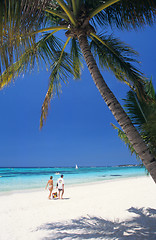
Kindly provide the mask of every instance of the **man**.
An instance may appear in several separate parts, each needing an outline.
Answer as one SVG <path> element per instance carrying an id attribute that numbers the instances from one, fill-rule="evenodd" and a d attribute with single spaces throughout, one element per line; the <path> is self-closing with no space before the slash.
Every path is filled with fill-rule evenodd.
<path id="1" fill-rule="evenodd" d="M 60 200 L 60 192 L 61 194 L 61 199 L 63 199 L 64 189 L 64 182 L 63 175 L 60 176 L 62 177 L 58 179 L 56 188 L 58 188 L 58 197 Z"/>

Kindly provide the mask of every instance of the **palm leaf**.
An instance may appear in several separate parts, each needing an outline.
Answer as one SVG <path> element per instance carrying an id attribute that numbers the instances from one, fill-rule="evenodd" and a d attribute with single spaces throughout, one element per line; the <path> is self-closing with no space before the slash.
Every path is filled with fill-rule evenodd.
<path id="1" fill-rule="evenodd" d="M 70 0 L 72 1 L 72 5 L 74 16 L 76 16 L 77 12 L 77 10 L 76 1 L 74 0 Z"/>
<path id="2" fill-rule="evenodd" d="M 9 84 L 14 78 L 18 77 L 21 73 L 26 72 L 30 72 L 34 69 L 35 63 L 38 65 L 38 69 L 40 67 L 42 62 L 44 62 L 48 68 L 48 64 L 50 65 L 50 61 L 54 60 L 55 56 L 57 53 L 61 48 L 61 43 L 57 38 L 53 36 L 53 33 L 48 33 L 50 34 L 45 34 L 38 42 L 34 44 L 34 43 L 30 46 L 26 50 L 21 56 L 18 61 L 17 61 L 6 69 L 1 77 L 0 85 L 0 89 Z"/>
<path id="3" fill-rule="evenodd" d="M 43 15 L 45 8 L 49 7 L 54 8 L 57 6 L 56 1 L 41 1 L 33 0 L 35 1 L 25 0 L 18 0 L 20 1 L 12 0 L 2 0 L 0 3 L 0 75 L 6 69 L 14 63 L 12 62 L 18 61 L 21 56 L 27 49 L 36 44 L 36 36 L 29 33 L 36 34 L 40 32 L 42 27 L 46 28 L 46 24 L 53 23 L 53 28 L 55 28 L 59 25 L 56 17 L 50 18 L 48 14 Z M 62 26 L 59 28 L 61 29 L 64 27 Z"/>
<path id="4" fill-rule="evenodd" d="M 97 4 L 97 1 L 96 1 L 94 2 L 95 8 L 94 6 L 94 10 L 91 11 L 90 14 L 90 18 L 92 18 L 96 15 L 103 10 L 109 8 L 107 7 L 111 6 L 120 1 L 121 0 L 106 0 L 108 1 L 98 2 L 98 5 L 95 5 L 95 3 L 96 2 Z"/>
<path id="5" fill-rule="evenodd" d="M 152 79 L 149 79 L 151 80 L 146 82 L 145 89 L 147 93 L 151 100 L 155 100 L 153 101 L 156 102 L 156 94 L 152 81 Z"/>
<path id="6" fill-rule="evenodd" d="M 116 27 L 122 29 L 140 28 L 141 27 L 148 24 L 149 25 L 153 24 L 155 22 L 156 8 L 156 0 L 138 0 L 140 1 L 132 0 L 121 0 L 107 7 L 104 6 L 106 5 L 111 1 L 109 0 L 105 0 L 105 5 L 104 5 L 103 0 L 102 2 L 98 1 L 94 1 L 94 2 L 90 11 L 90 16 L 94 16 L 93 18 L 101 25 L 109 25 L 112 27 Z M 103 6 L 103 10 L 98 13 L 97 14 L 97 9 L 102 10 L 101 6 Z M 95 17 L 94 13 L 96 13 Z M 91 8 L 91 3 L 90 6 Z"/>
<path id="7" fill-rule="evenodd" d="M 68 81 L 67 82 L 68 77 L 72 76 L 75 78 L 80 78 L 80 70 L 82 66 L 82 64 L 80 58 L 82 57 L 81 54 L 79 46 L 76 40 L 77 39 L 72 39 L 72 43 L 70 56 L 69 54 L 68 54 L 64 51 L 70 39 L 70 37 L 69 37 L 64 45 L 62 49 L 62 51 L 58 52 L 51 66 L 51 71 L 49 87 L 42 106 L 41 113 L 40 124 L 40 128 L 44 127 L 43 126 L 44 121 L 46 121 L 48 113 L 48 110 L 50 103 L 51 100 L 56 93 L 59 94 L 61 87 L 61 81 L 66 84 Z"/>
<path id="8" fill-rule="evenodd" d="M 150 101 L 145 101 L 143 97 L 142 99 L 141 96 L 137 97 L 136 93 L 133 91 L 129 91 L 127 94 L 125 99 L 123 99 L 125 103 L 124 106 L 124 107 L 126 111 L 130 117 L 134 125 L 141 126 L 144 124 L 148 122 L 148 120 L 152 114 L 153 115 L 156 111 L 156 96 L 154 88 L 151 79 L 150 81 L 146 81 L 144 87 L 146 93 L 149 97 Z"/>
<path id="9" fill-rule="evenodd" d="M 23 34 L 28 25 L 24 26 L 23 28 L 21 24 L 23 11 L 22 13 L 22 1 L 8 0 L 4 0 L 6 1 L 0 1 L 0 73 L 6 69 L 12 64 L 14 60 L 17 61 L 19 57 L 29 46 L 35 43 L 35 36 L 31 36 L 25 35 Z M 37 26 L 34 22 L 32 29 L 35 30 L 35 28 L 40 26 L 39 22 Z M 28 28 L 26 31 L 28 32 Z"/>
<path id="10" fill-rule="evenodd" d="M 112 71 L 118 80 L 123 81 L 133 88 L 136 89 L 142 90 L 142 84 L 144 79 L 145 79 L 143 75 L 132 63 L 139 63 L 136 59 L 137 54 L 134 50 L 124 43 L 115 38 L 111 35 L 109 36 L 101 34 L 102 35 L 91 34 L 92 37 L 91 48 L 94 53 L 95 56 L 98 56 L 98 59 L 101 67 Z"/>
<path id="11" fill-rule="evenodd" d="M 71 58 L 73 63 L 74 77 L 75 79 L 79 79 L 81 74 L 81 69 L 83 65 L 82 62 L 82 55 L 78 42 L 74 37 L 71 42 L 72 42 L 71 47 Z"/>
<path id="12" fill-rule="evenodd" d="M 61 89 L 61 81 L 66 84 L 68 82 L 67 80 L 69 76 L 74 76 L 73 65 L 70 55 L 64 52 L 60 51 L 55 55 L 55 59 L 52 65 L 51 66 L 51 73 L 49 81 L 49 87 L 43 103 L 41 111 L 40 126 L 41 129 L 43 126 L 44 120 L 45 122 L 48 114 L 48 110 L 50 103 L 51 100 L 55 94 L 59 94 L 59 93 Z"/>
<path id="13" fill-rule="evenodd" d="M 49 1 L 50 0 L 41 0 L 43 1 L 37 0 L 20 0 L 21 5 L 20 9 L 21 9 L 20 23 L 22 28 L 25 33 L 31 31 L 32 27 L 32 26 L 36 25 L 37 26 L 42 25 L 45 19 L 45 11 L 47 8 L 54 9 L 58 9 L 59 5 L 58 5 L 57 1 L 53 0 Z M 7 1 L 11 1 L 13 0 L 9 0 Z"/>
<path id="14" fill-rule="evenodd" d="M 127 94 L 126 99 L 123 99 L 125 103 L 124 106 L 125 109 L 132 122 L 137 128 L 152 153 L 156 156 L 156 96 L 152 82 L 153 81 L 147 81 L 144 87 L 147 95 L 150 96 L 151 101 L 145 101 L 144 98 L 138 97 L 140 98 L 137 97 L 134 91 L 129 91 Z"/>
<path id="15" fill-rule="evenodd" d="M 148 121 L 142 125 L 141 132 L 142 137 L 143 135 L 144 140 L 147 144 L 150 150 L 155 157 L 156 155 L 156 110 L 148 116 Z M 155 110 L 156 108 L 156 103 L 155 105 Z"/>
<path id="16" fill-rule="evenodd" d="M 148 113 L 146 107 L 146 105 L 143 100 L 142 102 L 141 99 L 138 99 L 135 92 L 133 91 L 129 91 L 127 94 L 125 99 L 123 99 L 125 103 L 124 106 L 125 109 L 131 119 L 133 123 L 134 124 L 138 126 L 138 127 L 145 123 L 147 120 Z"/>
<path id="17" fill-rule="evenodd" d="M 125 144 L 127 146 L 131 153 L 131 155 L 135 154 L 136 158 L 139 159 L 139 157 L 135 150 L 134 149 L 132 145 L 128 139 L 125 133 L 120 129 L 113 124 L 111 122 L 111 126 L 116 130 L 117 130 L 118 134 L 118 136 Z"/>
<path id="18" fill-rule="evenodd" d="M 55 21 L 56 23 L 56 17 L 53 16 L 56 16 L 58 17 L 58 21 L 60 21 L 60 19 L 63 19 L 67 21 L 65 22 L 68 22 L 68 18 L 67 17 L 64 13 L 60 12 L 56 11 L 58 10 L 45 9 L 45 12 L 50 14 L 48 15 L 49 14 L 45 14 L 49 16 L 48 20 L 50 18 L 52 21 L 53 23 Z M 53 17 L 50 17 L 51 16 Z"/>
<path id="19" fill-rule="evenodd" d="M 61 0 L 57 0 L 58 3 L 63 10 L 66 14 L 70 20 L 73 25 L 76 26 L 76 21 L 74 17 L 72 12 L 68 6 L 69 5 L 66 5 L 65 1 Z"/>

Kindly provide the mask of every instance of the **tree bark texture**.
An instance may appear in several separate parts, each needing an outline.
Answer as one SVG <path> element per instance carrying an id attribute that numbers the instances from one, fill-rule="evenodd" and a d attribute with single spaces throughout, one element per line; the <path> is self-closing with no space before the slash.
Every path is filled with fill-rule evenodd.
<path id="1" fill-rule="evenodd" d="M 88 42 L 86 34 L 83 30 L 78 33 L 78 38 L 80 46 L 82 52 L 90 73 L 96 86 L 98 89 L 102 97 L 114 116 L 117 121 L 127 136 L 130 142 L 133 146 L 136 152 L 137 152 L 145 167 L 147 169 L 156 184 L 156 160 L 149 151 L 149 149 L 136 129 L 133 125 L 130 119 L 123 109 L 119 102 L 118 101 L 105 82 L 101 74 L 94 58 L 91 52 Z"/>

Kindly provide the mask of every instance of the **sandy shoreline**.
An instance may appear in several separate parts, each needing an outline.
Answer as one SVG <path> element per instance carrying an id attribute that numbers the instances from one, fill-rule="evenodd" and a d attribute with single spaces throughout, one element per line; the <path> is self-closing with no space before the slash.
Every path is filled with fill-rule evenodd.
<path id="1" fill-rule="evenodd" d="M 132 179 L 143 178 L 148 175 L 141 175 L 136 177 L 135 176 L 115 178 L 102 180 L 96 181 L 98 180 L 94 181 L 85 182 L 70 184 L 71 185 L 67 184 L 69 185 L 66 184 L 66 189 L 71 188 L 79 187 L 83 186 L 87 186 L 92 185 L 92 186 L 98 184 L 98 185 L 101 184 L 108 182 L 111 182 L 124 180 L 129 178 Z M 45 182 L 45 185 L 43 187 L 37 188 L 32 188 L 34 189 L 30 188 L 26 189 L 26 188 L 23 189 L 5 191 L 0 192 L 0 197 L 6 195 L 6 196 L 14 194 L 18 193 L 17 194 L 29 193 L 38 192 L 44 191 L 43 190 L 44 188 L 47 182 Z M 54 189 L 56 184 L 55 183 L 57 182 L 54 182 Z"/>
<path id="2" fill-rule="evenodd" d="M 64 200 L 48 200 L 48 191 L 42 190 L 43 191 L 13 193 L 9 195 L 0 196 L 0 224 L 1 228 L 0 233 L 0 239 L 5 240 L 23 240 L 27 239 L 31 240 L 50 239 L 112 239 L 156 239 L 156 185 L 150 177 L 139 177 L 137 178 L 133 178 L 110 181 L 78 186 L 66 187 L 65 190 Z"/>

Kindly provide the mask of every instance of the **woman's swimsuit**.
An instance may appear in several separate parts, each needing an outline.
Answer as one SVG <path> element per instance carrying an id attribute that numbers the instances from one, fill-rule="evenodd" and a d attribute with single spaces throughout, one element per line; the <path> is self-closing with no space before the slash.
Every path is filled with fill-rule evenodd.
<path id="1" fill-rule="evenodd" d="M 53 187 L 53 185 L 49 185 L 49 189 L 50 191 Z"/>

